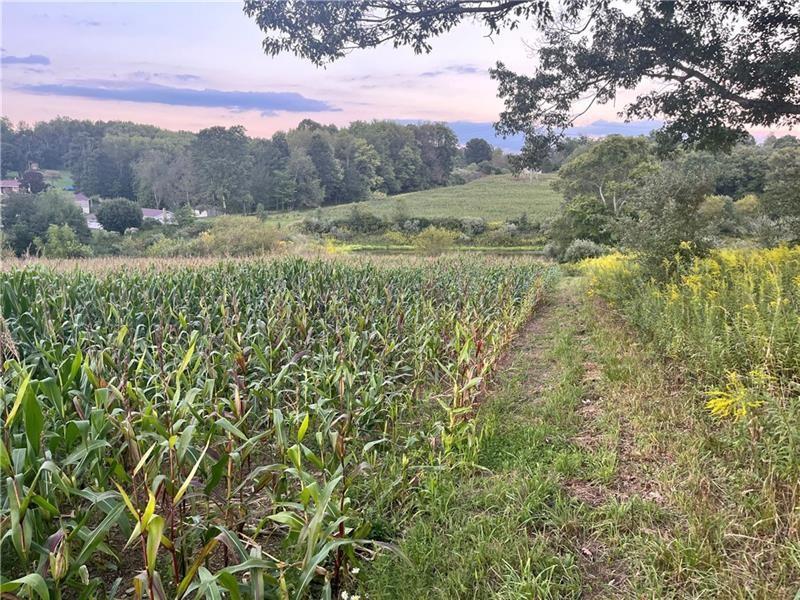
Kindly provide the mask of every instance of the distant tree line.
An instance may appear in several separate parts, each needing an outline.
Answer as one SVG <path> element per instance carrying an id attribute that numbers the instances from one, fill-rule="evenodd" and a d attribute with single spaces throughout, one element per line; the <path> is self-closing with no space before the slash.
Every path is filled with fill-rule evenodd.
<path id="1" fill-rule="evenodd" d="M 393 194 L 446 185 L 461 156 L 456 136 L 448 126 L 440 123 L 401 125 L 390 121 L 356 122 L 345 128 L 322 125 L 306 118 L 296 129 L 276 133 L 269 139 L 248 138 L 242 126 L 206 128 L 198 133 L 168 131 L 154 126 L 122 122 L 89 121 L 60 118 L 30 126 L 22 124 L 15 126 L 6 118 L 2 118 L 2 177 L 13 171 L 22 176 L 33 161 L 42 169 L 69 169 L 77 189 L 87 195 L 135 200 L 144 206 L 172 209 L 188 204 L 233 213 L 303 208 L 363 200 L 373 192 Z M 482 146 L 476 158 L 492 157 Z"/>

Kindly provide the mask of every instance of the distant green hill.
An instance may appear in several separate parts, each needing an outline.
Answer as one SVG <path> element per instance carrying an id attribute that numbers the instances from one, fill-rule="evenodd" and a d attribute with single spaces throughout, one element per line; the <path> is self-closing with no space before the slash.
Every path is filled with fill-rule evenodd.
<path id="1" fill-rule="evenodd" d="M 543 175 L 531 182 L 527 178 L 517 179 L 510 175 L 497 175 L 485 177 L 463 185 L 438 188 L 398 195 L 376 200 L 360 202 L 358 206 L 379 216 L 391 217 L 401 205 L 411 217 L 480 217 L 489 222 L 506 220 L 526 213 L 531 221 L 540 221 L 555 214 L 561 201 L 561 196 L 550 187 L 552 176 Z M 351 203 L 318 209 L 323 218 L 329 219 L 347 216 L 355 204 Z M 272 219 L 288 224 L 317 214 L 316 210 L 296 211 L 281 215 L 275 215 Z"/>

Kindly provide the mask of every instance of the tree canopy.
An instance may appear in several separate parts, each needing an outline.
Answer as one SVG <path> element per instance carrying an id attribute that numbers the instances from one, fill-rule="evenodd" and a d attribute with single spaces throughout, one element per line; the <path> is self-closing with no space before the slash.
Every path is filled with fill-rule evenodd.
<path id="1" fill-rule="evenodd" d="M 485 161 L 491 160 L 493 151 L 491 145 L 485 140 L 481 138 L 472 138 L 466 143 L 464 150 L 464 160 L 467 164 L 474 163 L 479 163 Z"/>
<path id="2" fill-rule="evenodd" d="M 137 228 L 142 225 L 143 217 L 141 208 L 135 202 L 122 198 L 117 198 L 103 201 L 97 210 L 97 220 L 106 230 L 120 233 L 124 233 L 128 228 Z"/>
<path id="3" fill-rule="evenodd" d="M 636 189 L 642 178 L 655 168 L 648 142 L 645 138 L 613 135 L 591 145 L 564 164 L 558 172 L 558 178 L 554 183 L 556 188 L 564 194 L 565 200 L 570 201 L 580 195 L 593 196 L 602 203 L 604 207 L 614 215 L 618 215 Z"/>
<path id="4" fill-rule="evenodd" d="M 122 197 L 139 202 L 141 206 L 174 210 L 186 204 L 228 212 L 254 212 L 260 206 L 262 210 L 288 209 L 366 200 L 372 192 L 396 193 L 414 191 L 451 183 L 458 149 L 456 135 L 442 123 L 399 124 L 391 121 L 355 122 L 345 128 L 320 124 L 306 118 L 293 130 L 275 133 L 271 139 L 249 138 L 242 127 L 211 127 L 196 133 L 174 132 L 150 126 L 123 122 L 95 122 L 60 118 L 30 126 L 20 122 L 16 127 L 4 117 L 2 124 L 2 169 L 4 174 L 37 161 L 42 169 L 69 169 L 74 179 L 75 189 L 89 196 Z M 30 171 L 31 176 L 44 183 L 40 171 Z M 31 191 L 39 191 L 41 186 L 31 185 Z"/>
<path id="5" fill-rule="evenodd" d="M 459 1 L 453 0 L 306 2 L 299 0 L 245 0 L 244 10 L 264 32 L 263 48 L 270 55 L 289 51 L 321 65 L 339 58 L 354 49 L 389 44 L 412 47 L 417 53 L 430 52 L 432 39 L 448 31 L 467 18 L 479 21 L 492 33 L 532 25 L 541 30 L 544 39 L 537 47 L 537 64 L 531 74 L 516 74 L 499 62 L 493 73 L 506 106 L 496 127 L 501 134 L 523 133 L 552 145 L 589 105 L 614 101 L 621 90 L 637 90 L 637 95 L 621 112 L 627 118 L 662 118 L 666 121 L 658 136 L 663 148 L 681 143 L 701 148 L 728 148 L 745 138 L 747 126 L 787 126 L 800 122 L 800 14 L 791 0 L 746 0 L 738 2 L 637 2 L 632 6 L 616 7 L 606 0 L 523 0 Z"/>
<path id="6" fill-rule="evenodd" d="M 800 147 L 787 147 L 778 150 L 770 156 L 769 161 L 768 182 L 765 189 L 764 198 L 767 211 L 774 216 L 790 219 L 800 225 L 800 165 Z"/>
<path id="7" fill-rule="evenodd" d="M 27 193 L 8 194 L 2 198 L 2 225 L 8 245 L 19 255 L 29 252 L 36 253 L 42 250 L 42 240 L 47 240 L 47 232 L 50 225 L 67 226 L 75 232 L 80 242 L 87 242 L 91 237 L 84 215 L 66 192 L 50 189 L 37 194 Z"/>

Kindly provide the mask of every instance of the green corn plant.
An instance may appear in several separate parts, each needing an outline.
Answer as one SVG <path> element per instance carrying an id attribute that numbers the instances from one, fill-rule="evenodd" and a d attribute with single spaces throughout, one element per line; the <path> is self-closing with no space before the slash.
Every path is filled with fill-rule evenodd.
<path id="1" fill-rule="evenodd" d="M 195 265 L 180 263 L 108 272 L 85 269 L 56 271 L 38 265 L 0 272 L 2 363 L 0 394 L 2 420 L 0 515 L 4 591 L 27 597 L 112 597 L 121 585 L 143 598 L 294 598 L 338 596 L 352 566 L 391 546 L 371 540 L 373 507 L 394 505 L 431 483 L 426 470 L 473 459 L 482 439 L 471 416 L 504 347 L 542 299 L 557 273 L 539 264 L 475 258 L 400 263 L 363 260 L 312 261 L 290 258 Z M 379 482 L 397 481 L 389 490 Z"/>

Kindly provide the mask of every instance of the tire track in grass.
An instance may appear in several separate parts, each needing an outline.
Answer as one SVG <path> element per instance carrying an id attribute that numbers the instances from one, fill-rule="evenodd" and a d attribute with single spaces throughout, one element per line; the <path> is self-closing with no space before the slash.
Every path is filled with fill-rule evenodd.
<path id="1" fill-rule="evenodd" d="M 475 468 L 439 473 L 428 482 L 416 505 L 414 518 L 398 542 L 411 565 L 391 555 L 381 555 L 364 573 L 362 590 L 368 598 L 493 598 L 510 599 L 582 597 L 583 587 L 579 552 L 574 541 L 582 536 L 585 507 L 563 490 L 562 481 L 585 462 L 585 453 L 571 440 L 579 431 L 580 418 L 577 412 L 584 389 L 583 378 L 584 351 L 576 341 L 574 318 L 576 305 L 568 285 L 562 284 L 515 340 L 482 403 L 477 418 L 484 438 Z"/>
<path id="2" fill-rule="evenodd" d="M 579 279 L 567 277 L 517 338 L 484 398 L 476 418 L 484 436 L 476 467 L 436 474 L 410 509 L 414 515 L 398 541 L 411 564 L 384 554 L 366 569 L 362 592 L 368 598 L 503 598 L 791 598 L 793 571 L 786 550 L 739 539 L 735 520 L 741 509 L 721 504 L 719 498 L 734 499 L 743 488 L 737 471 L 709 450 L 709 427 L 690 385 L 674 372 L 666 370 L 607 309 L 586 299 Z M 777 572 L 770 561 L 783 560 Z"/>

